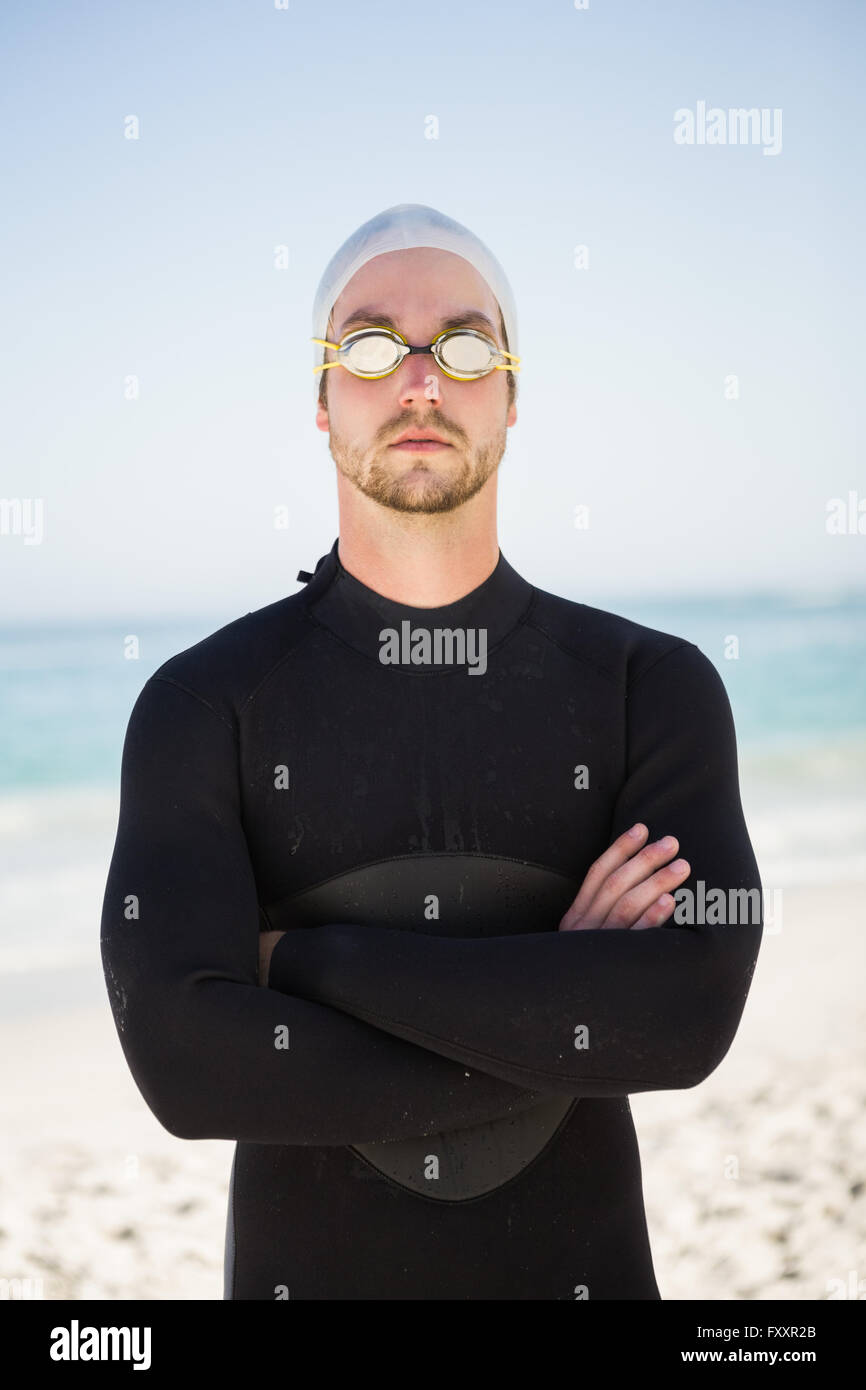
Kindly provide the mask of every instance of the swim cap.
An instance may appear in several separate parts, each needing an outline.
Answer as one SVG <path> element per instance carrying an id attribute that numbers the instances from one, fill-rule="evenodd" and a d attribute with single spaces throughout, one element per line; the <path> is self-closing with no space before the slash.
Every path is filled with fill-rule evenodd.
<path id="1" fill-rule="evenodd" d="M 330 313 L 339 295 L 358 270 L 369 260 L 383 253 L 417 247 L 433 247 L 455 253 L 473 265 L 487 282 L 501 309 L 510 353 L 518 354 L 516 308 L 508 279 L 500 263 L 480 239 L 466 227 L 433 208 L 422 204 L 404 203 L 389 208 L 365 222 L 346 240 L 327 265 L 315 295 L 312 319 L 313 337 L 326 338 Z M 326 348 L 314 343 L 314 366 L 324 363 Z M 314 375 L 315 390 L 318 395 L 322 372 Z"/>

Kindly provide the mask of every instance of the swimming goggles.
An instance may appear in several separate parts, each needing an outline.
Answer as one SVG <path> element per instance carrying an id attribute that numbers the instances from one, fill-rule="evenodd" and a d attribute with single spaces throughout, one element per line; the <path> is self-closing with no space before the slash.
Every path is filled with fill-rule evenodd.
<path id="1" fill-rule="evenodd" d="M 415 353 L 432 353 L 437 364 L 445 375 L 456 380 L 473 380 L 484 376 L 493 370 L 519 371 L 520 358 L 502 349 L 487 335 L 475 329 L 461 328 L 448 330 L 439 335 L 428 346 L 410 346 L 398 332 L 384 327 L 369 327 L 347 334 L 339 344 L 317 338 L 311 341 L 336 350 L 337 360 L 314 367 L 314 373 L 341 365 L 358 377 L 372 379 L 384 377 L 394 372 L 408 354 Z"/>

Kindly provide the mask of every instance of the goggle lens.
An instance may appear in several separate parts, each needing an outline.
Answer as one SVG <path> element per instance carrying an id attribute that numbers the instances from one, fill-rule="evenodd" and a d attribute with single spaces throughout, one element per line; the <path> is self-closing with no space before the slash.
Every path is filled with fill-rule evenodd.
<path id="1" fill-rule="evenodd" d="M 370 333 L 356 339 L 341 350 L 344 364 L 351 370 L 361 374 L 377 375 L 395 367 L 399 359 L 397 345 L 393 339 L 383 333 Z"/>
<path id="2" fill-rule="evenodd" d="M 443 339 L 439 349 L 444 363 L 449 369 L 459 373 L 474 374 L 488 370 L 493 365 L 494 355 L 488 342 L 484 339 L 468 333 L 458 333 Z"/>

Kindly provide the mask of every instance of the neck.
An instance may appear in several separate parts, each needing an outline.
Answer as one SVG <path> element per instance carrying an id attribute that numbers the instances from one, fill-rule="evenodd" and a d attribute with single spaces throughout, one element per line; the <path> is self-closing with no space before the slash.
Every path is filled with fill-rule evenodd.
<path id="1" fill-rule="evenodd" d="M 475 496 L 452 512 L 428 514 L 396 512 L 370 500 L 338 473 L 338 494 L 340 509 L 338 555 L 344 569 L 366 586 L 386 598 L 411 606 L 432 608 L 455 602 L 484 582 L 492 574 L 500 557 L 497 537 L 495 473 Z"/>

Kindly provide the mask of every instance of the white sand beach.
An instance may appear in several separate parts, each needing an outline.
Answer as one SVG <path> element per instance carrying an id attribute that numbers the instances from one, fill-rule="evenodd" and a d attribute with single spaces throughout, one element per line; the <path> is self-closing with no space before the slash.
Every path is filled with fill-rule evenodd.
<path id="1" fill-rule="evenodd" d="M 866 1276 L 866 1076 L 864 884 L 785 889 L 781 930 L 766 934 L 742 1025 L 726 1060 L 694 1090 L 636 1095 L 631 1101 L 643 1157 L 644 1186 L 658 1281 L 663 1299 L 751 1300 L 836 1298 Z M 0 1026 L 0 1068 L 5 1123 L 0 1148 L 0 1280 L 21 1280 L 45 1299 L 220 1299 L 227 1190 L 233 1145 L 226 1141 L 182 1141 L 165 1132 L 147 1109 L 126 1067 L 106 1003 L 9 1019 Z"/>

